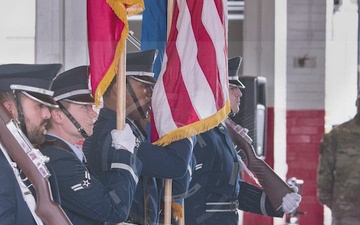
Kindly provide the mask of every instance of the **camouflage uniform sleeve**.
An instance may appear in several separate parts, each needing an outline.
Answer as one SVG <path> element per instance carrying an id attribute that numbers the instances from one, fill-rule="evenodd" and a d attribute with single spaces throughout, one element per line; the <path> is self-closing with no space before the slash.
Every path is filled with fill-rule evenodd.
<path id="1" fill-rule="evenodd" d="M 327 134 L 324 134 L 319 147 L 320 153 L 319 163 L 318 167 L 317 188 L 317 193 L 319 201 L 330 208 L 332 207 L 332 196 L 333 192 L 334 174 L 335 162 L 336 150 L 337 144 L 335 136 L 335 130 Z"/>

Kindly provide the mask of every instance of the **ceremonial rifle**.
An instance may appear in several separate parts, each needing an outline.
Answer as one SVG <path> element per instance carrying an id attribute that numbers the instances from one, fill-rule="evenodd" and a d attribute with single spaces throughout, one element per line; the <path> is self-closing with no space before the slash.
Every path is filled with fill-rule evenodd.
<path id="1" fill-rule="evenodd" d="M 233 141 L 236 146 L 237 150 L 241 149 L 245 153 L 247 160 L 247 167 L 250 171 L 254 173 L 258 181 L 264 190 L 273 208 L 277 211 L 281 209 L 282 205 L 282 200 L 285 195 L 294 191 L 274 172 L 274 171 L 270 166 L 256 155 L 252 145 L 251 146 L 252 140 L 247 134 L 247 130 L 234 122 L 228 118 L 225 121 L 229 132 Z"/>
<path id="2" fill-rule="evenodd" d="M 72 224 L 64 212 L 58 204 L 53 201 L 50 186 L 48 179 L 50 174 L 45 164 L 49 159 L 45 156 L 37 149 L 36 150 L 18 126 L 17 122 L 10 114 L 2 104 L 0 104 L 0 142 L 8 154 L 15 162 L 32 184 L 36 192 L 36 205 L 35 212 L 44 223 L 48 225 L 72 225 Z"/>

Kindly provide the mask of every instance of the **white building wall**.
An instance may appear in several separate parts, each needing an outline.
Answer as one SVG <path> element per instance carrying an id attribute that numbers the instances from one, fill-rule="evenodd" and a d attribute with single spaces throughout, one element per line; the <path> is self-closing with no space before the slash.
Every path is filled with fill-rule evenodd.
<path id="1" fill-rule="evenodd" d="M 355 103 L 357 84 L 357 7 L 348 0 L 343 0 L 342 5 L 334 7 L 333 1 L 329 0 L 325 1 L 321 0 L 306 0 L 302 1 L 292 0 L 288 0 L 288 25 L 287 70 L 287 106 L 288 110 L 319 110 L 324 109 L 326 112 L 326 126 L 327 130 L 333 125 L 343 122 L 352 117 L 355 113 Z M 303 67 L 298 62 L 305 58 Z"/>
<path id="2" fill-rule="evenodd" d="M 2 0 L 0 3 L 0 64 L 11 63 L 34 63 L 34 47 L 35 25 L 35 0 L 14 0 L 8 1 Z"/>
<path id="3" fill-rule="evenodd" d="M 75 0 L 77 1 L 67 0 L 62 1 L 54 0 L 37 0 L 36 11 L 37 18 L 36 25 L 36 63 L 49 63 L 58 62 L 63 64 L 65 70 L 82 65 L 88 65 L 89 61 L 88 56 L 86 14 L 86 0 Z"/>
<path id="4" fill-rule="evenodd" d="M 302 1 L 292 0 L 288 0 L 288 21 L 287 70 L 287 104 L 288 110 L 295 110 L 324 109 L 325 101 L 325 50 L 326 28 L 326 2 L 322 0 L 306 0 Z M 300 64 L 304 59 L 304 65 Z"/>
<path id="5" fill-rule="evenodd" d="M 343 4 L 338 7 L 335 7 L 335 11 L 329 9 L 331 18 L 326 21 L 329 21 L 327 30 L 326 55 L 326 71 L 325 94 L 325 126 L 327 132 L 335 125 L 345 122 L 354 116 L 356 112 L 355 102 L 357 94 L 357 58 L 358 44 L 357 40 L 358 18 L 357 6 L 352 3 L 348 0 L 343 0 Z"/>

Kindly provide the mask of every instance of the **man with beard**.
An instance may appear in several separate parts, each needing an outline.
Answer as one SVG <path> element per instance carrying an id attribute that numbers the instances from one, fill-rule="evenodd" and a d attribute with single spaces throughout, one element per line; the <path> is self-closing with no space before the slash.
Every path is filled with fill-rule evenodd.
<path id="1" fill-rule="evenodd" d="M 0 66 L 0 102 L 18 122 L 23 132 L 34 146 L 37 146 L 44 141 L 45 126 L 50 116 L 50 112 L 48 107 L 58 107 L 51 97 L 53 93 L 50 88 L 53 79 L 63 65 L 59 64 L 44 64 L 40 65 L 20 64 L 5 64 Z M 34 212 L 35 206 L 35 200 L 28 187 L 23 183 L 19 169 L 1 145 L 0 156 L 0 224 L 22 225 L 27 224 L 32 225 L 39 224 L 43 224 Z"/>
<path id="2" fill-rule="evenodd" d="M 88 225 L 103 224 L 106 222 L 121 223 L 127 218 L 141 169 L 141 163 L 137 157 L 132 153 L 135 145 L 135 138 L 129 126 L 126 126 L 123 131 L 117 130 L 113 130 L 118 136 L 118 141 L 113 141 L 110 135 L 108 140 L 114 145 L 118 147 L 104 163 L 118 166 L 110 169 L 108 179 L 102 183 L 97 180 L 88 170 L 85 165 L 87 161 L 83 154 L 82 150 L 76 146 L 77 141 L 82 138 L 86 138 L 92 134 L 93 125 L 97 115 L 93 108 L 94 100 L 88 87 L 89 70 L 89 66 L 79 66 L 59 74 L 55 79 L 52 86 L 54 93 L 54 99 L 60 108 L 51 110 L 51 118 L 48 125 L 48 133 L 41 149 L 42 153 L 50 157 L 49 167 L 52 168 L 56 177 L 59 189 L 61 205 L 68 217 L 74 225 Z"/>
<path id="3" fill-rule="evenodd" d="M 178 179 L 184 177 L 187 173 L 189 163 L 192 155 L 193 139 L 189 138 L 174 142 L 165 147 L 157 146 L 147 142 L 145 137 L 146 133 L 142 127 L 136 122 L 146 118 L 150 108 L 152 93 L 151 85 L 155 84 L 154 74 L 152 70 L 155 57 L 156 57 L 156 50 L 149 50 L 145 51 L 128 53 L 126 59 L 126 85 L 127 89 L 126 96 L 126 123 L 129 124 L 133 132 L 137 139 L 137 143 L 135 153 L 143 164 L 143 167 L 132 205 L 128 221 L 134 224 L 149 224 L 153 225 L 159 223 L 159 214 L 161 186 L 161 179 Z M 108 155 L 102 149 L 107 149 L 110 144 L 105 140 L 110 132 L 116 125 L 116 80 L 114 79 L 103 96 L 104 107 L 100 111 L 98 119 L 94 126 L 94 132 L 92 136 L 85 140 L 83 147 L 91 168 L 99 179 L 103 181 L 107 180 L 109 167 L 105 168 L 101 163 Z"/>
<path id="4" fill-rule="evenodd" d="M 241 180 L 239 175 L 240 165 L 238 157 L 229 133 L 224 124 L 220 123 L 217 127 L 198 135 L 197 142 L 194 148 L 194 154 L 196 159 L 196 163 L 189 189 L 189 194 L 185 199 L 185 224 L 190 225 L 205 225 L 216 224 L 238 225 L 238 219 L 237 211 L 241 210 L 263 215 L 277 217 L 282 217 L 284 213 L 290 213 L 298 207 L 301 197 L 296 193 L 292 193 L 283 198 L 282 210 L 273 209 L 266 196 L 265 191 Z M 229 95 L 231 111 L 235 114 L 239 112 L 240 98 L 242 95 L 241 89 L 246 87 L 238 80 L 238 71 L 241 61 L 241 57 L 235 57 L 228 60 Z"/>

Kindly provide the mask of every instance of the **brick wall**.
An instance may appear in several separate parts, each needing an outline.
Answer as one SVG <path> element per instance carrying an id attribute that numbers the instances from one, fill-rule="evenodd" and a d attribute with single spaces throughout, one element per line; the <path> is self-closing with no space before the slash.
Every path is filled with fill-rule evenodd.
<path id="1" fill-rule="evenodd" d="M 319 203 L 316 196 L 316 182 L 318 159 L 319 156 L 318 149 L 322 134 L 324 133 L 324 118 L 325 114 L 324 110 L 287 110 L 287 159 L 288 169 L 287 178 L 295 177 L 304 181 L 302 188 L 302 201 L 298 211 L 305 214 L 303 215 L 299 215 L 299 224 L 304 225 L 319 225 L 323 224 L 323 208 Z M 267 132 L 266 161 L 272 168 L 274 164 L 274 108 L 267 108 L 268 117 Z M 269 217 L 266 217 L 245 212 L 243 216 L 243 224 L 250 225 L 273 225 L 273 219 Z M 245 181 L 252 182 L 249 178 L 245 176 Z"/>
<path id="2" fill-rule="evenodd" d="M 288 169 L 287 178 L 295 177 L 304 181 L 302 188 L 302 201 L 298 211 L 305 214 L 299 216 L 301 225 L 319 225 L 323 224 L 323 207 L 319 203 L 316 196 L 316 186 L 317 168 L 319 155 L 318 153 L 319 145 L 322 135 L 324 132 L 324 118 L 325 114 L 324 110 L 287 110 L 287 159 Z"/>
<path id="3" fill-rule="evenodd" d="M 299 224 L 304 225 L 322 225 L 324 220 L 323 215 L 323 206 L 318 202 L 316 194 L 316 183 L 318 159 L 319 157 L 318 150 L 321 137 L 324 132 L 325 118 L 325 92 L 326 68 L 325 64 L 326 60 L 326 33 L 327 29 L 326 24 L 328 2 L 320 0 L 306 1 L 289 0 L 288 2 L 287 67 L 287 128 L 287 151 L 286 149 L 288 169 L 287 178 L 295 177 L 304 180 L 302 191 L 302 201 L 298 211 L 305 213 L 299 216 Z M 301 66 L 297 65 L 299 59 L 306 57 L 308 63 Z"/>

